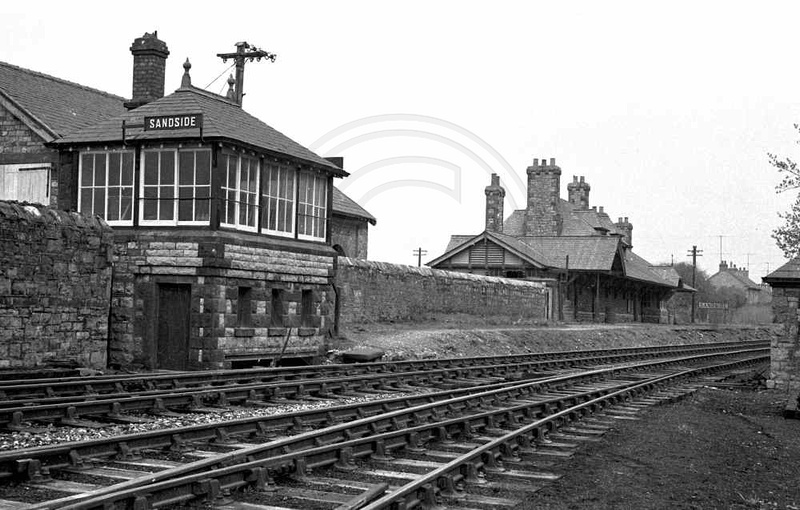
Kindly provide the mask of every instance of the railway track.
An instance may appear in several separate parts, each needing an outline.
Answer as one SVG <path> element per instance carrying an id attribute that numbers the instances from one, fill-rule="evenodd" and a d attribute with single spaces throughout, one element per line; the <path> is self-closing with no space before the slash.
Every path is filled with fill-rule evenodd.
<path id="1" fill-rule="evenodd" d="M 692 388 L 684 382 L 691 376 L 765 361 L 769 350 L 761 344 L 738 344 L 709 352 L 690 352 L 679 357 L 674 351 L 656 360 L 619 362 L 563 373 L 501 381 L 471 381 L 468 386 L 412 395 L 407 386 L 376 401 L 340 405 L 331 400 L 326 407 L 245 420 L 119 437 L 111 441 L 90 441 L 0 454 L 0 475 L 6 483 L 0 489 L 0 508 L 166 508 L 184 504 L 222 504 L 233 490 L 250 488 L 244 495 L 258 505 L 285 508 L 355 508 L 369 500 L 374 508 L 429 508 L 436 500 L 502 507 L 507 503 L 487 494 L 492 483 L 506 484 L 518 492 L 521 485 L 539 483 L 555 475 L 535 470 L 540 460 L 525 460 L 526 456 L 558 458 L 557 447 L 590 440 L 599 430 L 599 413 L 614 403 L 678 381 L 685 389 L 665 391 L 662 396 L 673 397 Z M 582 416 L 594 423 L 566 430 Z M 28 495 L 21 504 L 10 501 L 22 491 Z"/>
<path id="2" fill-rule="evenodd" d="M 612 350 L 606 353 L 599 351 L 548 353 L 537 355 L 506 356 L 348 365 L 322 365 L 316 372 L 307 368 L 270 370 L 218 371 L 202 374 L 189 372 L 133 378 L 129 376 L 93 377 L 80 382 L 71 380 L 15 384 L 0 384 L 0 411 L 0 428 L 34 432 L 41 430 L 41 424 L 57 424 L 80 427 L 101 427 L 111 423 L 135 423 L 141 421 L 140 413 L 167 414 L 171 412 L 204 411 L 213 408 L 224 408 L 234 405 L 271 405 L 286 399 L 328 398 L 356 393 L 399 391 L 428 386 L 473 386 L 493 381 L 529 378 L 552 374 L 556 371 L 659 356 L 668 356 L 683 352 L 707 353 L 720 352 L 730 348 L 731 344 L 704 344 L 700 345 Z M 84 393 L 75 394 L 81 387 Z M 761 347 L 765 343 L 752 343 Z"/>
<path id="3" fill-rule="evenodd" d="M 326 378 L 339 378 L 349 376 L 477 367 L 497 366 L 526 363 L 551 362 L 558 367 L 578 364 L 593 360 L 623 360 L 685 352 L 688 348 L 700 352 L 711 352 L 742 344 L 740 342 L 608 349 L 604 350 L 558 351 L 526 354 L 397 361 L 350 364 L 334 364 L 303 367 L 262 368 L 234 370 L 169 372 L 149 374 L 145 379 L 140 373 L 91 376 L 87 377 L 55 377 L 40 379 L 0 380 L 0 406 L 24 405 L 30 402 L 40 402 L 44 399 L 76 397 L 81 400 L 87 396 L 98 397 L 105 395 L 135 394 L 149 391 L 198 389 L 240 384 L 296 382 Z"/>

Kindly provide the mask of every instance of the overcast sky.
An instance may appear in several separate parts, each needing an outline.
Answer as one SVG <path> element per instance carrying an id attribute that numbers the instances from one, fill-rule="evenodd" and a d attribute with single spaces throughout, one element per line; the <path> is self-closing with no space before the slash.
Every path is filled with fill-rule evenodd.
<path id="1" fill-rule="evenodd" d="M 694 244 L 704 252 L 698 266 L 714 274 L 721 258 L 749 270 L 754 281 L 785 262 L 770 235 L 794 197 L 774 194 L 779 175 L 767 162 L 767 152 L 797 154 L 795 123 L 800 121 L 798 45 L 800 5 L 795 2 L 431 2 L 169 2 L 140 1 L 117 6 L 107 2 L 4 2 L 0 10 L 0 60 L 130 98 L 132 61 L 129 48 L 133 39 L 156 29 L 169 48 L 166 93 L 179 88 L 183 60 L 190 59 L 193 85 L 224 94 L 229 65 L 214 55 L 234 51 L 236 41 L 245 41 L 277 54 L 277 61 L 246 64 L 244 109 L 322 156 L 343 156 L 350 177 L 336 184 L 379 220 L 370 231 L 370 259 L 415 264 L 414 249 L 427 250 L 423 262 L 443 253 L 450 234 L 477 234 L 484 229 L 484 189 L 494 171 L 507 189 L 506 212 L 525 207 L 525 170 L 534 158 L 555 158 L 562 170 L 562 198 L 573 175 L 582 176 L 591 184 L 590 205 L 603 206 L 614 221 L 626 216 L 633 225 L 634 251 L 653 263 L 690 261 L 686 254 Z"/>

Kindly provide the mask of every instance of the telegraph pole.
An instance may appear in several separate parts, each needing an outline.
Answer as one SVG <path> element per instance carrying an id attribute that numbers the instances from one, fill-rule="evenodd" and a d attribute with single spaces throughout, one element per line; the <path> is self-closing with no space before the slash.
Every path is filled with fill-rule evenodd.
<path id="1" fill-rule="evenodd" d="M 687 256 L 691 256 L 692 258 L 693 273 L 692 274 L 692 287 L 696 289 L 696 260 L 698 256 L 702 256 L 702 250 L 698 250 L 695 244 L 692 249 L 689 251 Z M 691 310 L 691 322 L 695 324 L 696 299 L 695 292 L 692 293 Z"/>
<path id="2" fill-rule="evenodd" d="M 427 251 L 422 249 L 421 247 L 413 251 L 413 255 L 417 257 L 418 261 L 418 267 L 421 267 L 421 258 L 423 255 L 427 255 Z"/>
<path id="3" fill-rule="evenodd" d="M 275 54 L 260 49 L 253 45 L 251 45 L 246 42 L 239 42 L 235 45 L 238 50 L 234 53 L 221 53 L 216 55 L 223 59 L 224 64 L 229 59 L 233 59 L 235 63 L 236 67 L 235 87 L 236 103 L 241 106 L 244 94 L 243 89 L 244 69 L 246 61 L 251 61 L 255 60 L 259 61 L 263 58 L 274 62 L 276 58 Z"/>

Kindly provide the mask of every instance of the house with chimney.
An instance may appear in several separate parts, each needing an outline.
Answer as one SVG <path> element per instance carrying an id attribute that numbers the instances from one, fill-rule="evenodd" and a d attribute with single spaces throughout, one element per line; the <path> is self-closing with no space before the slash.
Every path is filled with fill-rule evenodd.
<path id="1" fill-rule="evenodd" d="M 560 198 L 561 169 L 553 159 L 535 159 L 527 169 L 527 208 L 514 211 L 506 217 L 504 210 L 505 191 L 497 175 L 493 174 L 486 189 L 485 230 L 478 234 L 452 236 L 444 253 L 427 264 L 434 268 L 510 278 L 543 279 L 549 282 L 553 297 L 553 318 L 565 321 L 624 322 L 665 322 L 669 319 L 665 303 L 678 288 L 678 283 L 662 276 L 651 264 L 633 252 L 633 226 L 626 216 L 613 222 L 603 207 L 590 206 L 590 186 L 584 177 L 576 177 L 567 185 L 568 200 Z"/>
<path id="2" fill-rule="evenodd" d="M 771 289 L 767 286 L 761 286 L 754 282 L 749 277 L 749 272 L 746 268 L 738 267 L 734 264 L 728 261 L 721 261 L 719 265 L 718 272 L 708 278 L 708 283 L 716 289 L 729 288 L 744 296 L 748 305 L 771 303 Z"/>
<path id="3" fill-rule="evenodd" d="M 0 200 L 36 202 L 98 216 L 113 228 L 115 244 L 109 347 L 110 365 L 168 369 L 224 368 L 281 357 L 310 360 L 319 354 L 336 326 L 334 272 L 336 252 L 366 257 L 367 228 L 376 219 L 334 187 L 334 178 L 346 176 L 341 160 L 328 161 L 243 110 L 242 93 L 233 79 L 225 97 L 192 86 L 189 60 L 183 64 L 184 76 L 173 93 L 165 95 L 165 72 L 169 50 L 154 32 L 135 39 L 130 49 L 133 56 L 133 91 L 131 100 L 0 62 Z"/>

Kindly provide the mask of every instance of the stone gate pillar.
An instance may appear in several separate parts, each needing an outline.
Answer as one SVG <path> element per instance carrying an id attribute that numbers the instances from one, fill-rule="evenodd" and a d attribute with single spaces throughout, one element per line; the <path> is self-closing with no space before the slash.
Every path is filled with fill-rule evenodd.
<path id="1" fill-rule="evenodd" d="M 772 308 L 775 322 L 783 324 L 782 334 L 777 336 L 772 340 L 771 351 L 771 364 L 770 375 L 766 385 L 770 388 L 786 391 L 790 398 L 787 407 L 787 412 L 792 406 L 796 411 L 798 394 L 800 394 L 800 338 L 798 334 L 800 330 L 800 257 L 789 262 L 762 279 L 772 287 Z"/>

